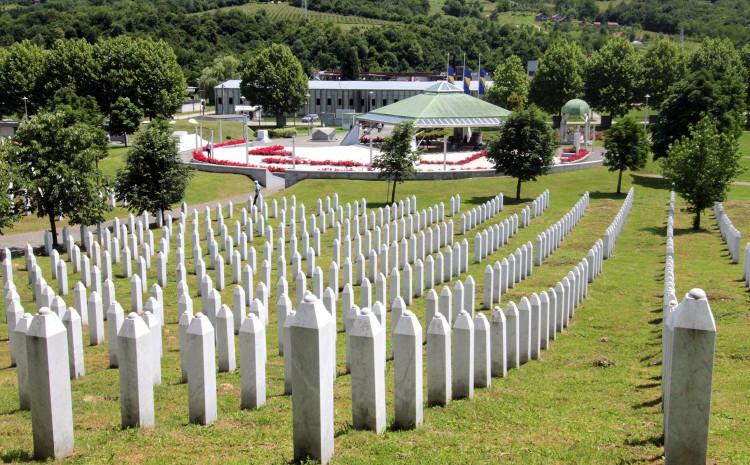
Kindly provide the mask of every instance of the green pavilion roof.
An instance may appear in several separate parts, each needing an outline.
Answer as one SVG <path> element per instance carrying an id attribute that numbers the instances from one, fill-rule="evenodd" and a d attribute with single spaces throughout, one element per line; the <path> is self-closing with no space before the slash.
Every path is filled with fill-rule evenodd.
<path id="1" fill-rule="evenodd" d="M 582 116 L 589 114 L 591 110 L 588 104 L 584 100 L 575 98 L 570 100 L 564 105 L 562 109 L 562 113 L 567 115 L 574 116 Z"/>
<path id="2" fill-rule="evenodd" d="M 413 122 L 416 128 L 447 127 L 492 127 L 499 126 L 502 120 L 510 114 L 508 110 L 464 93 L 460 88 L 447 82 L 439 82 L 425 90 L 425 92 L 386 106 L 379 108 L 368 113 L 357 117 L 358 120 L 377 123 L 396 124 L 403 122 Z"/>

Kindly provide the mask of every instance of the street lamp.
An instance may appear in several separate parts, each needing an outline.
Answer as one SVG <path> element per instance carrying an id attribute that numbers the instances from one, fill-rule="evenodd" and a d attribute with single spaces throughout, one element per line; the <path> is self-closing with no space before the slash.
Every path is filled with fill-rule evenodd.
<path id="1" fill-rule="evenodd" d="M 28 97 L 24 96 L 22 99 L 24 103 L 24 110 L 25 120 L 29 119 L 28 118 L 28 112 L 27 105 Z"/>
<path id="2" fill-rule="evenodd" d="M 644 119 L 644 123 L 648 124 L 648 103 L 650 96 L 648 93 L 645 95 L 646 101 L 646 111 Z"/>

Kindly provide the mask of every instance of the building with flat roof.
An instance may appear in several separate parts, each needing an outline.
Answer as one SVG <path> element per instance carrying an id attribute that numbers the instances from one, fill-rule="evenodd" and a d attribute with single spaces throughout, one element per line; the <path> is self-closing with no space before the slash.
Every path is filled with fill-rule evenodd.
<path id="1" fill-rule="evenodd" d="M 310 80 L 308 84 L 308 102 L 296 112 L 294 116 L 302 116 L 306 114 L 317 114 L 325 125 L 339 125 L 343 114 L 352 113 L 366 113 L 378 108 L 383 107 L 422 93 L 427 89 L 442 81 L 417 81 L 363 80 L 352 81 L 330 80 Z M 235 114 L 237 105 L 251 105 L 255 102 L 245 102 L 240 93 L 240 80 L 229 80 L 215 87 L 217 114 Z M 470 85 L 471 95 L 478 96 L 479 80 L 472 80 Z M 487 81 L 487 88 L 492 85 L 492 81 Z"/>

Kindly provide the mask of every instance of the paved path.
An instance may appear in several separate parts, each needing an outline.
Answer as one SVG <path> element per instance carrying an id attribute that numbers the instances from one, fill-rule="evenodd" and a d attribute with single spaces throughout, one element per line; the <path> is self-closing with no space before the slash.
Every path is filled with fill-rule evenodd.
<path id="1" fill-rule="evenodd" d="M 36 249 L 44 246 L 44 240 L 45 231 L 36 231 L 0 236 L 0 249 L 8 247 L 13 255 L 20 254 L 27 244 L 31 244 Z M 245 206 L 249 194 L 229 198 L 214 200 L 210 202 L 188 205 L 189 212 L 193 209 L 202 209 L 206 206 L 212 207 L 219 203 L 225 204 L 230 200 L 240 209 Z M 72 225 L 69 229 L 75 239 L 80 241 L 80 227 Z M 263 189 L 264 196 L 269 196 L 282 190 L 277 188 L 275 189 Z M 62 231 L 63 227 L 59 224 L 58 231 L 59 244 L 62 244 Z M 175 218 L 179 213 L 179 207 L 169 211 Z M 121 223 L 127 224 L 128 216 L 120 217 Z M 103 224 L 112 225 L 114 217 Z M 90 229 L 95 231 L 95 226 Z"/>

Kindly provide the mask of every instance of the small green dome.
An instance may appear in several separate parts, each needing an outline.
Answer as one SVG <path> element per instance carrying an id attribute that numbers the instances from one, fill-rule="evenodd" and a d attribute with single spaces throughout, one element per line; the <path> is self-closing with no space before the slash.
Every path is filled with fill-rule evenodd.
<path id="1" fill-rule="evenodd" d="M 579 99 L 571 99 L 563 106 L 562 111 L 563 114 L 573 116 L 581 116 L 581 117 L 590 113 L 590 108 L 588 104 L 583 100 Z"/>

